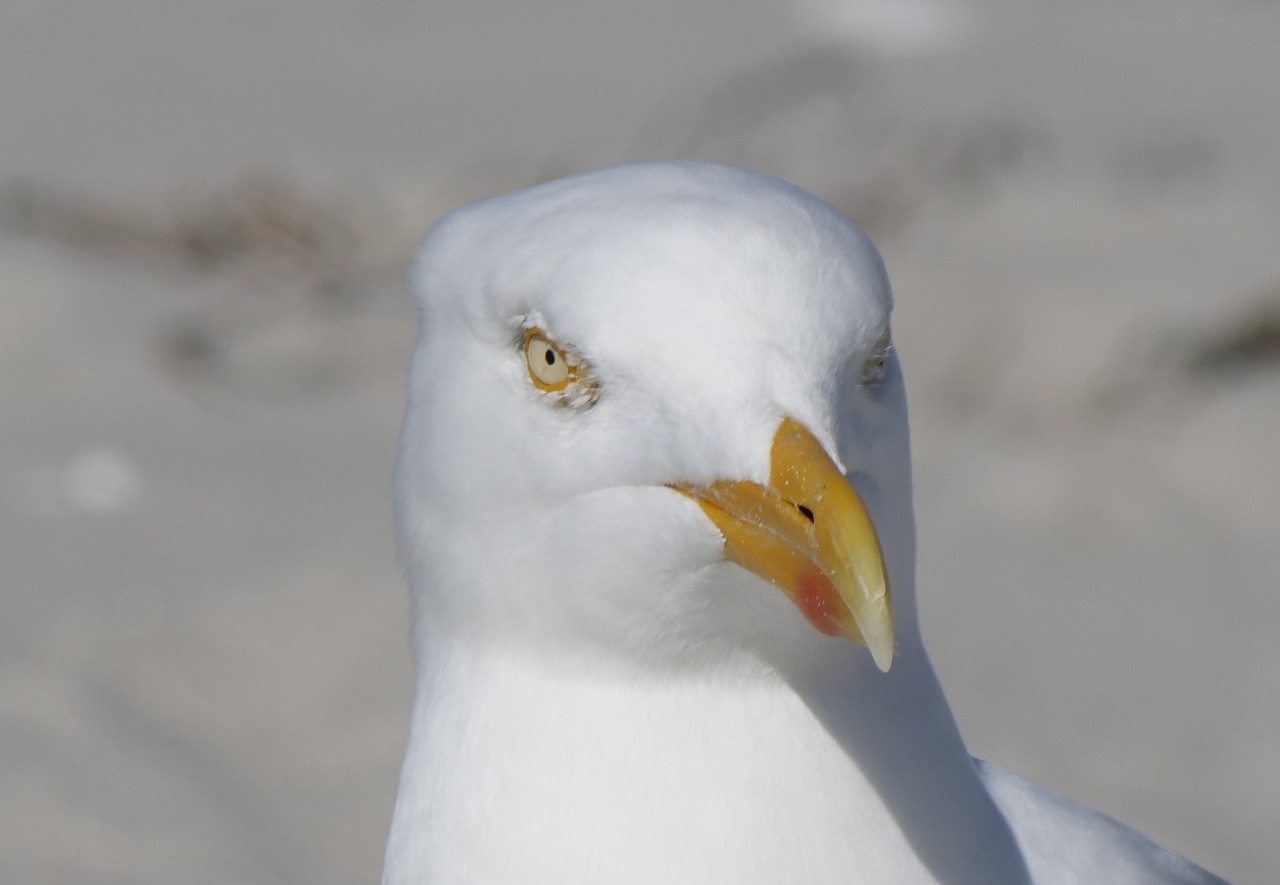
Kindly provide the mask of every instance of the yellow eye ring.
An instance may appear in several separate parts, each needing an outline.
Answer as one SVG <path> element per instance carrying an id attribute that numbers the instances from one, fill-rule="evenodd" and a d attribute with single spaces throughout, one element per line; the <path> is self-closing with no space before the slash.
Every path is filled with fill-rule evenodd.
<path id="1" fill-rule="evenodd" d="M 547 392 L 555 392 L 562 391 L 577 378 L 577 371 L 568 361 L 563 350 L 550 340 L 543 331 L 533 326 L 524 332 L 523 347 L 528 372 L 531 380 L 538 389 Z"/>

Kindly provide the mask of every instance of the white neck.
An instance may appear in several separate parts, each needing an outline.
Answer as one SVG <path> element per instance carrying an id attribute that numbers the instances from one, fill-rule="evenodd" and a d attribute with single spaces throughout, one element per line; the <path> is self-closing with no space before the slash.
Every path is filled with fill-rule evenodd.
<path id="1" fill-rule="evenodd" d="M 1019 882 L 1026 874 L 1012 836 L 978 779 L 922 648 L 900 648 L 890 674 L 880 674 L 860 660 L 865 652 L 850 643 L 831 644 L 835 657 L 804 673 L 764 672 L 755 678 L 611 679 L 581 667 L 551 668 L 489 648 L 421 647 L 414 719 L 388 846 L 384 883 L 695 882 L 704 883 Z"/>

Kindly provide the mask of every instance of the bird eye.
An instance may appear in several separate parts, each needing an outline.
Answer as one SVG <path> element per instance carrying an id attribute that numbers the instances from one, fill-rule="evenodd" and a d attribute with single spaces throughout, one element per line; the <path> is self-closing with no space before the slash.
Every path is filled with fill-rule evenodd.
<path id="1" fill-rule="evenodd" d="M 535 386 L 544 391 L 551 392 L 564 390 L 576 376 L 576 372 L 566 358 L 565 353 L 540 330 L 536 328 L 529 328 L 524 334 L 524 351 L 529 375 Z"/>
<path id="2" fill-rule="evenodd" d="M 876 384 L 884 377 L 887 360 L 892 349 L 892 342 L 890 330 L 887 326 L 877 340 L 871 354 L 863 364 L 860 375 L 860 383 L 865 386 Z"/>

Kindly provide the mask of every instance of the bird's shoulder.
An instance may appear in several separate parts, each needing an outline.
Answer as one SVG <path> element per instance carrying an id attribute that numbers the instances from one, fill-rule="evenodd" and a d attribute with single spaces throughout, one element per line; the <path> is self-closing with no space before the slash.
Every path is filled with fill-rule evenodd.
<path id="1" fill-rule="evenodd" d="M 1011 828 L 1037 885 L 1082 885 L 1086 883 L 1124 883 L 1128 885 L 1226 885 L 1225 881 L 1109 816 L 984 761 L 974 759 L 978 772 Z"/>

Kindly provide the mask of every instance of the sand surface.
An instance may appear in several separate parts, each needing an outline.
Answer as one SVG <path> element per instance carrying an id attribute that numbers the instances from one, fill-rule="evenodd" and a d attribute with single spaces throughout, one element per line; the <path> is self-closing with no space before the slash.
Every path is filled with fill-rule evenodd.
<path id="1" fill-rule="evenodd" d="M 570 172 L 630 159 L 687 155 L 751 165 L 817 190 L 865 226 L 883 249 L 898 294 L 896 333 L 911 383 L 924 631 L 972 751 L 1105 810 L 1239 883 L 1276 882 L 1280 863 L 1280 249 L 1280 4 L 1181 0 L 1026 5 L 1006 0 L 817 0 L 792 6 L 705 0 L 690 2 L 207 3 L 2 1 L 0 9 L 0 667 L 0 882 L 258 884 L 376 882 L 405 731 L 410 690 L 406 597 L 394 560 L 389 484 L 414 317 L 401 279 L 415 241 L 434 217 L 472 199 Z"/>

